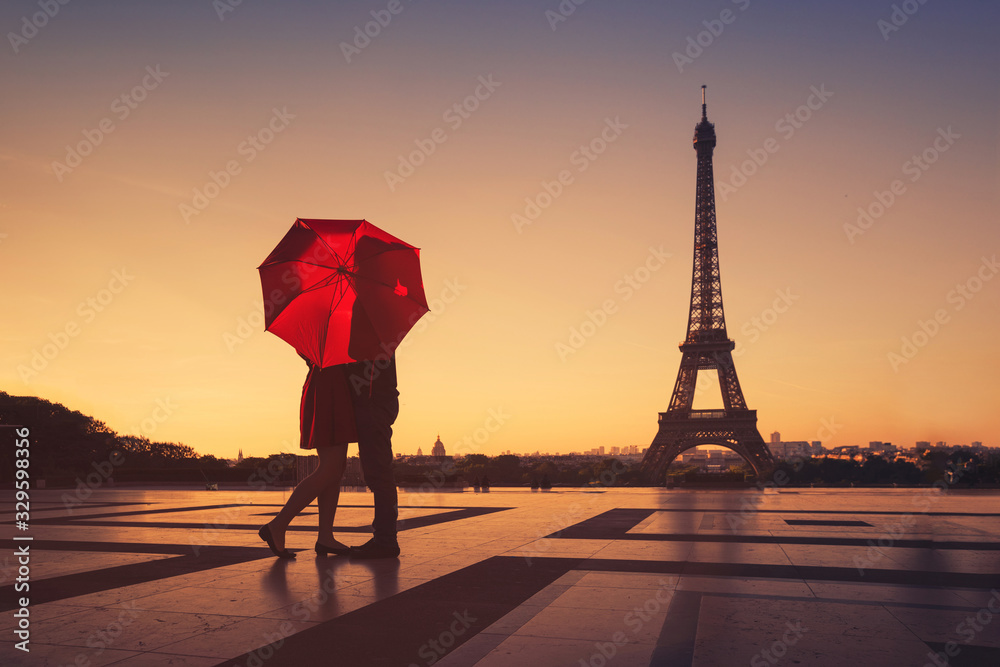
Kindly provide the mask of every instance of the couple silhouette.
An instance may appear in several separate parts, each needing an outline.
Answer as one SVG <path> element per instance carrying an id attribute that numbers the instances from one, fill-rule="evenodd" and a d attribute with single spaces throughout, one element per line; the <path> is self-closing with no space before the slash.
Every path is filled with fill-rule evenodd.
<path id="1" fill-rule="evenodd" d="M 300 448 L 317 450 L 319 464 L 315 471 L 300 482 L 274 519 L 260 528 L 258 534 L 278 558 L 294 558 L 295 554 L 285 547 L 285 536 L 290 522 L 313 501 L 317 500 L 319 520 L 315 552 L 320 555 L 348 555 L 358 559 L 395 558 L 400 554 L 397 537 L 398 497 L 392 470 L 393 456 L 391 443 L 392 427 L 399 409 L 395 356 L 391 350 L 377 342 L 371 316 L 357 298 L 351 306 L 351 321 L 347 352 L 355 362 L 321 368 L 300 352 L 310 368 L 303 388 L 300 410 Z M 347 445 L 357 441 L 363 476 L 374 497 L 373 538 L 359 546 L 347 546 L 334 537 L 333 528 L 346 461 Z M 380 240 L 363 237 L 357 241 L 355 255 L 360 259 L 374 261 L 391 246 Z M 351 275 L 356 288 L 364 289 L 356 275 Z"/>

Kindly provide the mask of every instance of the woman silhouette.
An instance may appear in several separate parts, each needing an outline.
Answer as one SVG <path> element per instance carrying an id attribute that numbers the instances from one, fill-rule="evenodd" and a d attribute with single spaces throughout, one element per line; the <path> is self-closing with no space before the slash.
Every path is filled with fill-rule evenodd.
<path id="1" fill-rule="evenodd" d="M 309 370 L 303 389 L 300 411 L 300 447 L 304 449 L 316 449 L 319 456 L 319 464 L 315 471 L 300 482 L 275 518 L 260 528 L 258 533 L 275 555 L 281 558 L 294 558 L 295 554 L 285 548 L 285 533 L 291 521 L 314 500 L 318 498 L 319 522 L 315 552 L 321 555 L 345 555 L 350 548 L 333 537 L 333 525 L 339 499 L 341 481 L 345 468 L 348 443 L 357 441 L 354 413 L 348 386 L 348 365 L 319 368 L 306 359 Z"/>

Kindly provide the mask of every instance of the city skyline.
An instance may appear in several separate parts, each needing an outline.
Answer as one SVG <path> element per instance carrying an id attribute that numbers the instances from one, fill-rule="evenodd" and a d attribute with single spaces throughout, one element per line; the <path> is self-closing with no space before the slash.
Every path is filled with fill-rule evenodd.
<path id="1" fill-rule="evenodd" d="M 36 2 L 8 2 L 0 11 L 7 38 L 0 68 L 9 91 L 0 156 L 0 249 L 6 281 L 0 385 L 9 394 L 39 396 L 103 420 L 116 431 L 185 444 L 221 458 L 298 450 L 298 404 L 306 369 L 289 346 L 265 331 L 256 267 L 297 217 L 366 219 L 420 248 L 429 312 L 398 351 L 401 409 L 394 440 L 397 453 L 429 447 L 438 429 L 450 452 L 467 438 L 483 453 L 595 447 L 618 440 L 648 448 L 673 388 L 690 298 L 695 159 L 690 143 L 704 83 L 718 138 L 714 164 L 721 260 L 728 325 L 743 390 L 763 435 L 776 430 L 829 446 L 884 440 L 1000 443 L 994 374 L 1000 370 L 997 207 L 999 90 L 990 84 L 998 50 L 993 31 L 1000 8 L 970 2 L 930 3 L 897 17 L 892 3 L 782 8 L 744 0 L 719 4 L 585 3 L 565 15 L 557 2 L 470 6 L 458 2 L 333 5 L 306 2 L 130 6 L 108 1 L 62 6 L 39 27 Z M 696 409 L 722 404 L 710 378 L 698 388 Z"/>

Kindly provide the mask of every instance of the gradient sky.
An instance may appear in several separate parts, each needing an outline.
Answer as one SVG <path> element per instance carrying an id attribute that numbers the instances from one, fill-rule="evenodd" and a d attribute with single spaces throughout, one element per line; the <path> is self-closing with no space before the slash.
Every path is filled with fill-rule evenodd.
<path id="1" fill-rule="evenodd" d="M 729 335 L 738 342 L 737 372 L 762 434 L 841 445 L 880 440 L 908 446 L 919 440 L 1000 445 L 998 403 L 1000 298 L 998 208 L 1000 6 L 976 1 L 902 3 L 918 10 L 891 32 L 892 2 L 585 2 L 563 21 L 549 22 L 557 2 L 275 2 L 247 0 L 221 16 L 211 1 L 69 3 L 34 32 L 23 23 L 41 10 L 33 0 L 10 0 L 1 7 L 0 264 L 5 288 L 0 297 L 0 387 L 9 393 L 41 396 L 95 416 L 119 431 L 185 444 L 220 457 L 294 450 L 304 365 L 287 344 L 262 330 L 258 266 L 297 217 L 366 219 L 422 249 L 425 288 L 433 308 L 398 352 L 401 411 L 394 439 L 396 452 L 428 451 L 439 432 L 449 453 L 561 452 L 650 443 L 675 381 L 689 305 L 695 181 L 692 131 L 700 115 L 700 85 L 708 84 L 708 111 L 718 133 L 715 165 L 721 269 Z M 445 140 L 392 190 L 385 177 L 438 128 Z M 400 11 L 349 61 L 341 45 L 389 5 Z M 568 184 L 528 226 L 512 222 L 565 169 Z M 571 355 L 557 348 L 609 300 L 613 311 Z M 239 170 L 196 215 L 182 213 L 229 162 Z M 603 133 L 613 140 L 592 160 L 577 151 Z M 465 118 L 446 111 L 478 90 L 482 98 Z M 732 179 L 752 154 L 768 158 L 744 180 Z M 875 211 L 890 195 L 895 200 L 861 230 L 858 207 Z M 696 407 L 722 405 L 708 377 Z M 270 124 L 277 132 L 258 149 L 245 142 Z M 87 156 L 65 171 L 68 148 L 82 143 Z M 924 170 L 910 160 L 926 152 L 936 160 Z"/>

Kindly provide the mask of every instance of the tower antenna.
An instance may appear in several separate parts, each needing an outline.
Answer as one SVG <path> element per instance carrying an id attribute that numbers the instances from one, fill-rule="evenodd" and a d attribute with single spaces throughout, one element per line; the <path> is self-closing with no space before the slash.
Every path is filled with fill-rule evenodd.
<path id="1" fill-rule="evenodd" d="M 701 85 L 702 99 L 702 120 L 707 120 L 706 90 L 706 85 Z"/>

